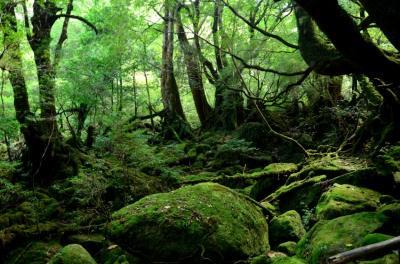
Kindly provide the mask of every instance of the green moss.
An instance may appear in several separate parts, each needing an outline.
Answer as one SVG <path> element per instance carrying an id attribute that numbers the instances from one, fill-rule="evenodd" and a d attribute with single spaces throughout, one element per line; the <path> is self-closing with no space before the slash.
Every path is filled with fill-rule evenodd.
<path id="1" fill-rule="evenodd" d="M 269 252 L 268 255 L 261 255 L 251 259 L 251 264 L 305 264 L 305 261 L 297 257 L 289 257 L 279 252 Z"/>
<path id="2" fill-rule="evenodd" d="M 274 216 L 278 214 L 279 209 L 275 206 L 268 202 L 265 201 L 260 203 L 269 211 L 272 216 Z"/>
<path id="3" fill-rule="evenodd" d="M 250 264 L 270 264 L 271 262 L 270 258 L 265 255 L 259 255 L 261 256 L 257 256 L 253 258 L 252 257 Z"/>
<path id="4" fill-rule="evenodd" d="M 72 244 L 80 244 L 92 254 L 95 254 L 99 252 L 105 244 L 106 241 L 104 236 L 100 234 L 75 234 L 77 235 L 72 235 L 68 237 L 68 242 Z"/>
<path id="5" fill-rule="evenodd" d="M 289 256 L 293 256 L 297 253 L 296 252 L 297 243 L 293 241 L 288 241 L 283 243 L 282 242 L 279 246 L 278 244 L 277 250 L 280 252 L 282 252 Z"/>
<path id="6" fill-rule="evenodd" d="M 267 201 L 272 203 L 277 202 L 279 203 L 279 208 L 284 211 L 295 210 L 300 212 L 308 208 L 312 208 L 317 202 L 322 192 L 322 187 L 314 184 L 324 181 L 326 178 L 325 174 L 308 179 L 293 182 L 287 185 L 283 185 L 277 190 L 273 193 L 266 197 L 263 201 Z"/>
<path id="7" fill-rule="evenodd" d="M 252 189 L 250 195 L 253 199 L 259 200 L 267 196 L 277 189 L 280 185 L 284 184 L 287 175 L 294 172 L 298 170 L 298 165 L 291 163 L 272 163 L 264 168 L 262 171 L 256 172 L 251 175 L 251 177 L 259 179 Z"/>
<path id="8" fill-rule="evenodd" d="M 398 264 L 400 263 L 398 255 L 393 253 L 394 254 L 390 254 L 378 259 L 373 260 L 361 261 L 357 262 L 360 264 Z"/>
<path id="9" fill-rule="evenodd" d="M 382 173 L 387 174 L 392 174 L 392 173 L 400 171 L 400 146 L 394 146 L 384 153 L 384 154 L 377 157 L 377 163 L 378 167 Z"/>
<path id="10" fill-rule="evenodd" d="M 398 235 L 400 235 L 400 227 L 398 224 L 400 221 L 400 202 L 396 202 L 398 203 L 394 203 L 386 205 L 385 205 L 379 208 L 378 211 L 389 217 L 392 224 L 393 225 L 390 225 L 392 233 Z"/>
<path id="11" fill-rule="evenodd" d="M 388 220 L 388 218 L 382 214 L 370 212 L 364 212 L 340 217 L 330 220 L 322 220 L 317 223 L 298 244 L 297 251 L 297 255 L 306 259 L 311 264 L 316 264 L 324 262 L 327 257 L 334 255 L 340 252 L 346 251 L 356 247 L 361 246 L 364 237 L 368 234 L 373 233 L 383 227 Z"/>
<path id="12" fill-rule="evenodd" d="M 10 254 L 9 258 L 4 263 L 23 264 L 27 263 L 32 264 L 40 264 L 47 263 L 53 255 L 57 253 L 61 249 L 61 245 L 56 242 L 51 242 L 47 243 L 41 242 L 34 242 L 27 245 L 17 249 Z"/>
<path id="13" fill-rule="evenodd" d="M 289 183 L 296 181 L 301 180 L 307 177 L 312 177 L 318 175 L 325 175 L 329 178 L 331 178 L 347 173 L 359 170 L 365 168 L 365 162 L 355 158 L 339 158 L 341 157 L 327 155 L 327 156 L 310 161 L 306 164 L 303 167 L 299 172 L 291 174 L 288 180 Z"/>
<path id="14" fill-rule="evenodd" d="M 304 228 L 302 222 L 301 217 L 296 211 L 292 210 L 273 218 L 270 223 L 270 239 L 272 244 L 276 246 L 281 243 L 288 241 L 298 241 L 304 236 L 306 232 Z"/>
<path id="15" fill-rule="evenodd" d="M 113 220 L 108 227 L 110 237 L 129 251 L 141 252 L 145 255 L 154 256 L 155 259 L 165 261 L 197 256 L 203 250 L 203 254 L 212 258 L 241 259 L 260 254 L 268 249 L 268 229 L 266 221 L 260 209 L 237 193 L 219 184 L 207 183 L 184 187 L 172 192 L 147 196 L 139 201 L 120 210 L 112 215 Z"/>
<path id="16" fill-rule="evenodd" d="M 272 264 L 304 264 L 307 263 L 303 260 L 299 258 L 295 257 L 277 257 L 272 260 Z"/>
<path id="17" fill-rule="evenodd" d="M 15 174 L 17 170 L 17 168 L 20 164 L 16 162 L 2 161 L 0 161 L 0 178 L 4 178 L 10 181 Z"/>
<path id="18" fill-rule="evenodd" d="M 62 248 L 48 263 L 49 264 L 96 264 L 96 262 L 88 252 L 87 252 L 85 248 L 78 244 L 71 244 Z"/>
<path id="19" fill-rule="evenodd" d="M 330 219 L 345 215 L 363 211 L 373 211 L 377 209 L 379 205 L 380 201 L 381 194 L 374 191 L 368 189 L 350 185 L 345 184 L 341 185 L 335 183 L 329 190 L 322 195 L 316 207 L 316 214 L 318 219 Z"/>
<path id="20" fill-rule="evenodd" d="M 293 163 L 273 163 L 271 164 L 270 164 L 264 168 L 264 172 L 267 172 L 271 174 L 277 174 L 282 175 L 290 173 L 293 173 L 299 169 L 298 165 Z"/>
<path id="21" fill-rule="evenodd" d="M 364 246 L 368 245 L 385 241 L 394 237 L 389 235 L 378 233 L 372 233 L 374 234 L 369 234 L 364 237 L 362 242 L 362 246 Z"/>

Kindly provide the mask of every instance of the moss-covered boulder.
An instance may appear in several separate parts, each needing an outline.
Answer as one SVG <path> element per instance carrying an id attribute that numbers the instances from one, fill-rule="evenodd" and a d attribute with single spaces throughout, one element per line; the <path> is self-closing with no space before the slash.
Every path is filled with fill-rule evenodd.
<path id="1" fill-rule="evenodd" d="M 85 248 L 78 244 L 71 244 L 62 248 L 57 254 L 52 257 L 48 264 L 96 264 L 96 262 L 92 257 L 86 250 Z"/>
<path id="2" fill-rule="evenodd" d="M 106 240 L 104 236 L 100 234 L 76 234 L 68 237 L 68 243 L 73 244 L 79 244 L 89 251 L 89 253 L 94 254 L 98 253 L 104 246 L 106 242 Z"/>
<path id="3" fill-rule="evenodd" d="M 390 225 L 390 232 L 396 235 L 400 235 L 400 225 L 398 224 L 400 221 L 400 202 L 396 202 L 396 203 L 389 204 L 382 206 L 377 210 L 390 218 L 393 225 Z"/>
<path id="4" fill-rule="evenodd" d="M 289 256 L 293 256 L 297 253 L 296 252 L 297 243 L 293 241 L 289 241 L 282 243 L 278 245 L 277 250 L 280 252 L 282 252 Z"/>
<path id="5" fill-rule="evenodd" d="M 281 243 L 288 241 L 298 241 L 304 236 L 306 232 L 302 223 L 301 217 L 296 211 L 292 210 L 273 218 L 270 223 L 269 228 L 270 226 L 270 239 L 271 243 L 275 246 L 279 245 Z"/>
<path id="6" fill-rule="evenodd" d="M 107 247 L 106 247 L 97 255 L 99 263 L 106 264 L 143 264 L 147 262 L 141 259 L 130 254 L 117 245 L 113 244 L 112 244 Z"/>
<path id="7" fill-rule="evenodd" d="M 376 243 L 382 242 L 390 239 L 394 237 L 393 236 L 385 234 L 379 233 L 372 233 L 374 234 L 369 234 L 364 237 L 362 241 L 362 246 L 370 245 Z"/>
<path id="8" fill-rule="evenodd" d="M 314 159 L 307 162 L 300 171 L 297 172 L 290 175 L 288 182 L 292 182 L 304 179 L 308 177 L 313 177 L 319 175 L 326 175 L 329 179 L 347 173 L 356 171 L 362 169 L 366 166 L 366 162 L 362 160 L 355 158 L 343 158 L 335 156 L 328 155 L 321 158 Z"/>
<path id="9" fill-rule="evenodd" d="M 112 221 L 108 227 L 108 232 L 112 240 L 118 243 L 131 253 L 138 252 L 149 257 L 153 261 L 175 261 L 188 258 L 194 263 L 202 257 L 208 257 L 217 262 L 230 262 L 240 259 L 246 259 L 251 256 L 255 256 L 263 253 L 269 249 L 268 236 L 268 226 L 261 209 L 243 196 L 224 186 L 213 183 L 202 183 L 197 185 L 184 187 L 171 192 L 152 195 L 146 197 L 133 204 L 121 209 L 112 215 Z"/>
<path id="10" fill-rule="evenodd" d="M 300 212 L 308 209 L 308 210 L 316 205 L 324 189 L 318 184 L 326 179 L 326 175 L 322 175 L 311 178 L 297 181 L 282 186 L 273 193 L 264 198 L 262 202 L 266 201 L 278 206 L 281 211 L 297 210 L 295 211 Z"/>
<path id="11" fill-rule="evenodd" d="M 298 244 L 297 255 L 302 257 L 307 260 L 308 263 L 313 264 L 324 263 L 328 257 L 336 254 L 342 252 L 361 246 L 364 238 L 368 234 L 375 233 L 381 229 L 387 223 L 389 219 L 381 213 L 369 212 L 364 212 L 340 217 L 330 220 L 322 220 L 315 224 L 314 226 Z"/>
<path id="12" fill-rule="evenodd" d="M 264 198 L 276 190 L 279 186 L 284 184 L 288 175 L 298 170 L 298 166 L 293 163 L 272 163 L 267 166 L 261 171 L 253 173 L 253 177 L 259 176 L 257 182 L 252 188 L 250 194 L 251 197 L 257 200 Z"/>
<path id="13" fill-rule="evenodd" d="M 316 214 L 318 219 L 330 219 L 345 215 L 352 214 L 357 212 L 368 211 L 373 211 L 377 209 L 380 203 L 381 194 L 372 190 L 346 184 L 340 185 L 335 183 L 329 190 L 322 195 L 316 207 Z"/>

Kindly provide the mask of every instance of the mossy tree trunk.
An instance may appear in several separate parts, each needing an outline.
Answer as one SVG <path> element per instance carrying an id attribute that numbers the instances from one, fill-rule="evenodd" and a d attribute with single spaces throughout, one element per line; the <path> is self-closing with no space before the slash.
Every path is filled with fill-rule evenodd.
<path id="1" fill-rule="evenodd" d="M 182 8 L 179 8 L 176 18 L 177 24 L 177 33 L 182 52 L 183 52 L 186 68 L 188 79 L 196 109 L 199 119 L 201 123 L 202 127 L 209 127 L 211 122 L 210 116 L 212 109 L 207 100 L 204 89 L 203 82 L 202 74 L 200 64 L 199 56 L 196 51 L 195 47 L 190 44 L 185 31 L 179 12 Z"/>
<path id="2" fill-rule="evenodd" d="M 162 59 L 161 80 L 161 88 L 162 100 L 165 112 L 164 111 L 163 130 L 165 131 L 164 136 L 168 138 L 178 138 L 186 136 L 189 129 L 181 102 L 178 86 L 175 78 L 173 61 L 174 47 L 174 26 L 176 17 L 177 7 L 175 2 L 166 0 L 165 5 L 164 27 L 163 34 Z"/>
<path id="3" fill-rule="evenodd" d="M 32 176 L 32 180 L 40 184 L 49 184 L 59 176 L 65 176 L 76 173 L 77 169 L 77 165 L 71 148 L 64 144 L 58 129 L 56 119 L 56 112 L 54 91 L 55 87 L 55 74 L 50 57 L 50 33 L 51 27 L 57 18 L 55 13 L 59 10 L 55 5 L 50 2 L 43 3 L 40 1 L 34 1 L 34 15 L 32 19 L 32 35 L 27 27 L 28 38 L 34 53 L 34 58 L 36 63 L 39 86 L 39 92 L 41 115 L 38 120 L 30 111 L 27 89 L 22 68 L 22 60 L 20 54 L 18 30 L 14 10 L 16 4 L 10 3 L 2 5 L 6 19 L 2 20 L 2 29 L 12 48 L 7 51 L 12 62 L 9 68 L 9 77 L 14 93 L 14 103 L 17 119 L 21 126 L 21 131 L 24 136 L 27 149 L 24 159 L 24 163 Z M 25 26 L 29 26 L 26 12 L 25 14 Z M 24 11 L 28 10 L 24 7 Z"/>

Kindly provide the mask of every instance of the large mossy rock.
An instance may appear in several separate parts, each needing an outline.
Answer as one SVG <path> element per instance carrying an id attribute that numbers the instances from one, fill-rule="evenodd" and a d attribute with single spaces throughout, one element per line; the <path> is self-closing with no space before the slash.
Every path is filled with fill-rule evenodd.
<path id="1" fill-rule="evenodd" d="M 281 243 L 277 248 L 278 251 L 283 253 L 289 256 L 293 256 L 297 253 L 296 252 L 297 243 L 293 241 L 286 241 L 288 242 Z"/>
<path id="2" fill-rule="evenodd" d="M 356 158 L 339 158 L 341 157 L 327 155 L 327 156 L 308 161 L 301 170 L 295 173 L 291 174 L 288 180 L 289 183 L 292 182 L 304 179 L 304 178 L 311 177 L 318 175 L 325 175 L 329 178 L 331 178 L 362 169 L 366 166 L 365 162 Z"/>
<path id="3" fill-rule="evenodd" d="M 341 216 L 355 213 L 365 211 L 373 211 L 377 209 L 380 203 L 381 194 L 372 190 L 346 184 L 340 185 L 335 183 L 329 190 L 322 195 L 316 207 L 316 214 L 318 219 L 332 219 Z"/>
<path id="4" fill-rule="evenodd" d="M 288 175 L 297 171 L 298 167 L 295 163 L 272 163 L 267 166 L 261 171 L 252 174 L 255 176 L 259 176 L 256 184 L 252 188 L 250 194 L 251 197 L 257 200 L 259 200 L 267 196 L 277 189 L 280 186 L 284 184 Z"/>
<path id="5" fill-rule="evenodd" d="M 399 223 L 400 221 L 400 202 L 395 202 L 397 203 L 388 204 L 383 206 L 378 209 L 378 211 L 389 217 L 393 223 Z M 398 224 L 394 224 L 390 226 L 390 232 L 396 235 L 400 235 L 400 225 Z"/>
<path id="6" fill-rule="evenodd" d="M 375 233 L 382 228 L 387 223 L 389 219 L 381 213 L 369 212 L 364 212 L 340 217 L 330 220 L 322 220 L 315 224 L 314 226 L 298 244 L 297 255 L 302 257 L 307 260 L 308 263 L 313 264 L 325 263 L 326 259 L 330 256 L 361 246 L 363 242 L 364 238 L 367 234 Z"/>
<path id="7" fill-rule="evenodd" d="M 268 202 L 278 206 L 278 208 L 282 211 L 296 210 L 298 212 L 303 212 L 304 210 L 308 210 L 316 205 L 323 191 L 323 187 L 318 184 L 326 180 L 326 175 L 322 175 L 311 178 L 297 181 L 282 186 L 273 193 L 266 197 L 262 202 Z"/>
<path id="8" fill-rule="evenodd" d="M 305 235 L 306 231 L 302 223 L 301 217 L 296 211 L 292 210 L 273 218 L 270 223 L 269 228 L 270 226 L 270 237 L 271 243 L 275 246 L 287 241 L 297 241 L 301 239 Z"/>
<path id="9" fill-rule="evenodd" d="M 148 257 L 153 261 L 178 261 L 186 258 L 193 263 L 205 257 L 210 258 L 217 262 L 230 262 L 261 254 L 269 249 L 268 234 L 268 226 L 265 218 L 260 208 L 243 196 L 224 186 L 213 183 L 202 183 L 197 185 L 184 187 L 171 192 L 152 195 L 146 197 L 114 213 L 108 231 L 111 239 L 118 243 L 125 249 L 132 253 L 139 253 Z"/>
<path id="10" fill-rule="evenodd" d="M 64 247 L 55 255 L 52 258 L 48 263 L 49 264 L 96 264 L 96 262 L 92 257 L 86 250 L 85 248 L 78 244 L 71 244 Z"/>

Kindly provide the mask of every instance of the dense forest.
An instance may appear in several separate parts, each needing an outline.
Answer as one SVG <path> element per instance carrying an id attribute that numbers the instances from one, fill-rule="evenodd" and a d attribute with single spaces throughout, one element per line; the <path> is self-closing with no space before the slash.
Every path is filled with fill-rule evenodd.
<path id="1" fill-rule="evenodd" d="M 123 0 L 0 0 L 0 264 L 96 264 L 205 263 L 292 264 L 345 263 L 398 264 L 400 244 L 400 0 L 394 0 Z"/>

